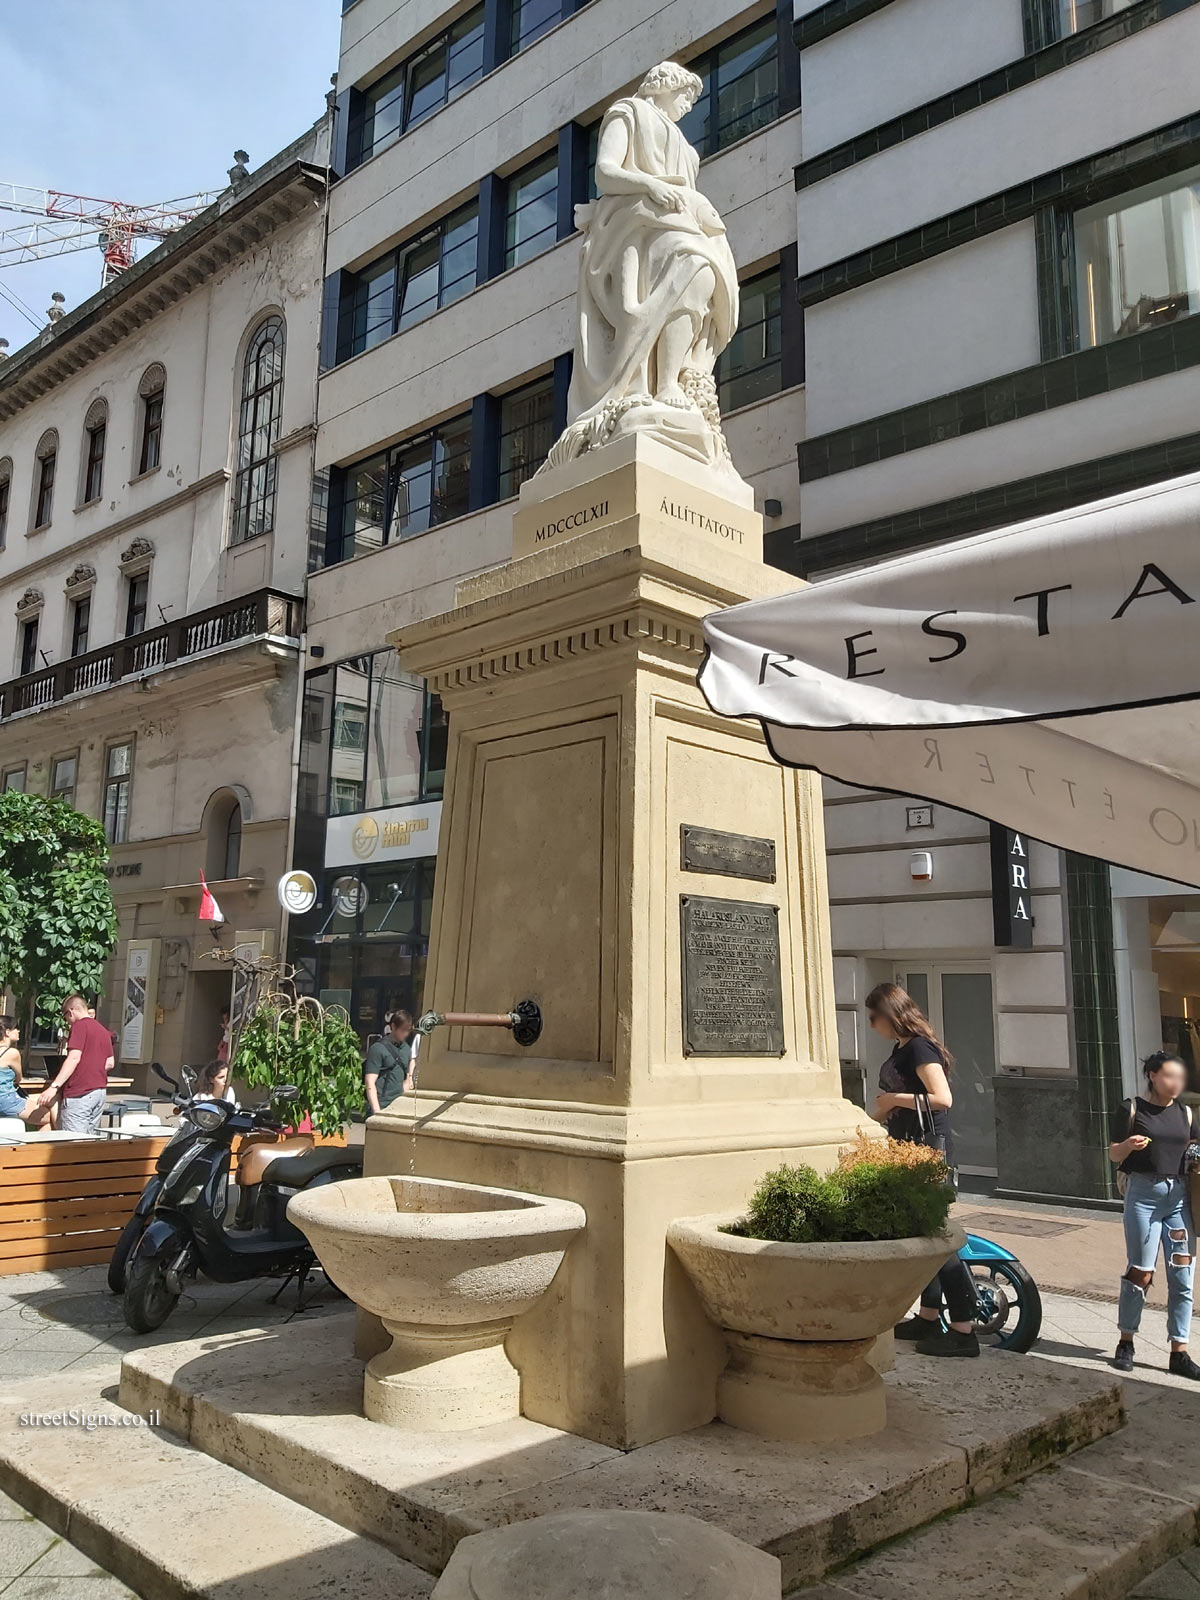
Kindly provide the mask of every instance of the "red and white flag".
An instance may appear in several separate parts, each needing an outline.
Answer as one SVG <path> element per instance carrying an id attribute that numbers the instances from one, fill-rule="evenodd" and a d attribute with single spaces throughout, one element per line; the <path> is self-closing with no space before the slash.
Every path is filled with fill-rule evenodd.
<path id="1" fill-rule="evenodd" d="M 208 886 L 204 872 L 201 871 L 200 878 L 202 893 L 198 915 L 199 920 L 214 923 L 223 923 L 225 919 L 218 903 Z"/>

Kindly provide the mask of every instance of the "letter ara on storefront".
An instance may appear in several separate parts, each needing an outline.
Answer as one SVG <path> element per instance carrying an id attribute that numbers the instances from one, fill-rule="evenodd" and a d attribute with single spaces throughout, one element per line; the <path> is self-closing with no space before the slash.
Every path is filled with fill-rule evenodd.
<path id="1" fill-rule="evenodd" d="M 776 759 L 854 784 L 943 801 L 1037 839 L 1186 884 L 1200 883 L 1200 553 L 1200 474 L 853 571 L 775 598 L 742 604 L 706 619 L 707 658 L 699 682 L 712 707 L 723 715 L 759 718 Z"/>

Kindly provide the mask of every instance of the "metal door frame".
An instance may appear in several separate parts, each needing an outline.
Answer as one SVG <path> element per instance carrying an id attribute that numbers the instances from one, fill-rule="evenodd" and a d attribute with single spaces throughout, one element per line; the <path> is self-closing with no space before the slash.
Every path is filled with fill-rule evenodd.
<path id="1" fill-rule="evenodd" d="M 984 960 L 942 960 L 919 956 L 906 961 L 892 957 L 895 981 L 904 986 L 907 973 L 913 971 L 925 972 L 929 981 L 930 1005 L 930 1020 L 938 1037 L 945 1038 L 942 997 L 942 976 L 947 973 L 986 973 L 992 980 L 991 1017 L 994 1061 L 999 1059 L 994 963 Z M 958 1170 L 967 1176 L 998 1177 L 998 1167 L 985 1168 L 960 1164 Z"/>

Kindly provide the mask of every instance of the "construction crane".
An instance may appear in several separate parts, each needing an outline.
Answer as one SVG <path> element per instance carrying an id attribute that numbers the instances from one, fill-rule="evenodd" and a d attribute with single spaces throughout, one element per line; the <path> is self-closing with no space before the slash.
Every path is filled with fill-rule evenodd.
<path id="1" fill-rule="evenodd" d="M 0 231 L 0 267 L 57 256 L 97 246 L 103 252 L 102 288 L 134 264 L 137 239 L 161 240 L 180 228 L 216 199 L 221 191 L 203 192 L 146 206 L 0 182 L 0 211 L 37 217 L 41 220 Z"/>

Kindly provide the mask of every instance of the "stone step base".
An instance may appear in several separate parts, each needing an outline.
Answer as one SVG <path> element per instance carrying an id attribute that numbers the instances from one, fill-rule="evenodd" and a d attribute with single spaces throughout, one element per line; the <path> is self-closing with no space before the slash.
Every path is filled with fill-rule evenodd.
<path id="1" fill-rule="evenodd" d="M 882 1434 L 841 1445 L 815 1446 L 766 1440 L 716 1423 L 625 1453 L 524 1420 L 456 1434 L 420 1434 L 368 1423 L 361 1417 L 362 1365 L 351 1355 L 353 1313 L 333 1307 L 259 1332 L 149 1347 L 124 1358 L 120 1401 L 134 1412 L 160 1411 L 164 1424 L 213 1457 L 280 1490 L 326 1518 L 374 1538 L 431 1573 L 440 1572 L 463 1536 L 527 1517 L 580 1508 L 673 1511 L 699 1518 L 780 1558 L 786 1588 L 820 1577 L 849 1558 L 993 1492 L 1113 1432 L 1123 1420 L 1119 1379 L 989 1351 L 977 1361 L 933 1362 L 902 1349 L 889 1382 L 889 1425 Z"/>
<path id="2" fill-rule="evenodd" d="M 0 1434 L 0 1489 L 147 1600 L 363 1600 L 378 1595 L 393 1600 L 423 1600 L 431 1594 L 434 1578 L 372 1540 L 355 1534 L 157 1428 L 127 1426 L 130 1414 L 100 1393 L 101 1375 L 84 1373 L 3 1385 L 0 1398 L 8 1422 Z M 21 1425 L 21 1415 L 60 1414 L 72 1408 L 93 1419 L 91 1427 Z"/>
<path id="3" fill-rule="evenodd" d="M 1081 1449 L 1055 1469 L 1039 1473 L 1018 1486 L 909 1535 L 812 1585 L 795 1591 L 789 1600 L 926 1600 L 939 1594 L 977 1594 L 998 1600 L 1121 1600 L 1153 1570 L 1195 1545 L 1200 1532 L 1200 1397 L 1138 1384 L 1128 1384 L 1129 1422 L 1119 1433 Z"/>

